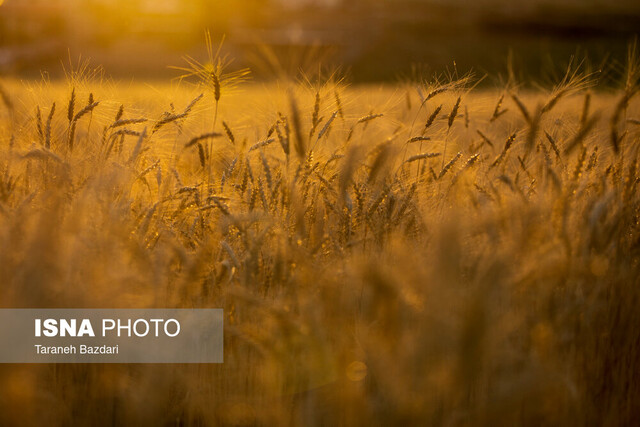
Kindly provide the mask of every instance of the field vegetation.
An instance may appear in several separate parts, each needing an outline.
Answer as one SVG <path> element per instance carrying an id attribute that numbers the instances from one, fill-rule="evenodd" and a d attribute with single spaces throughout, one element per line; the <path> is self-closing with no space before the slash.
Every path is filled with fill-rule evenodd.
<path id="1" fill-rule="evenodd" d="M 492 89 L 477 89 L 474 76 L 421 77 L 393 85 L 350 86 L 338 77 L 281 78 L 271 83 L 248 82 L 249 70 L 238 70 L 213 48 L 209 62 L 187 61 L 185 80 L 153 84 L 112 82 L 85 65 L 67 71 L 67 81 L 3 81 L 0 122 L 0 300 L 3 307 L 224 307 L 225 316 L 225 363 L 217 365 L 30 365 L 0 367 L 0 424 L 295 425 L 633 425 L 640 422 L 640 242 L 638 61 L 633 49 L 615 88 L 599 86 L 599 76 L 574 65 L 549 88 L 533 88 L 508 77 Z"/>

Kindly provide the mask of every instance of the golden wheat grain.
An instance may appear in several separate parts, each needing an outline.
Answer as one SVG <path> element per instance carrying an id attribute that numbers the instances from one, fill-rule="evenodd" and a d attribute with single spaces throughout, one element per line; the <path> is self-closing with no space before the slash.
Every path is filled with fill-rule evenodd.
<path id="1" fill-rule="evenodd" d="M 275 139 L 274 138 L 270 138 L 263 141 L 261 141 L 249 147 L 248 152 L 251 152 L 258 149 L 263 148 L 269 145 L 275 141 Z"/>
<path id="2" fill-rule="evenodd" d="M 424 129 L 425 130 L 429 128 L 434 122 L 440 112 L 442 108 L 442 104 L 436 108 L 428 118 L 425 124 Z"/>
<path id="3" fill-rule="evenodd" d="M 413 137 L 408 140 L 407 139 L 407 143 L 411 143 L 420 142 L 430 141 L 431 139 L 430 137 L 418 136 L 414 137 Z"/>
<path id="4" fill-rule="evenodd" d="M 448 118 L 448 128 L 450 129 L 452 126 L 458 114 L 459 107 L 461 102 L 461 97 L 458 97 L 450 114 Z"/>
<path id="5" fill-rule="evenodd" d="M 499 118 L 509 110 L 507 109 L 501 110 L 502 105 L 504 98 L 504 94 L 502 94 L 498 100 L 495 106 L 491 117 L 490 118 L 490 124 Z"/>
<path id="6" fill-rule="evenodd" d="M 73 119 L 74 115 L 75 101 L 76 94 L 75 96 L 75 88 L 73 88 L 72 91 L 68 104 L 67 111 L 67 116 L 69 123 L 71 123 Z"/>
<path id="7" fill-rule="evenodd" d="M 53 102 L 47 118 L 45 129 L 45 148 L 49 149 L 51 146 L 51 127 L 52 121 L 55 111 L 56 104 Z"/>
<path id="8" fill-rule="evenodd" d="M 489 168 L 490 169 L 491 169 L 499 165 L 504 159 L 505 158 L 508 151 L 511 147 L 516 137 L 516 133 L 512 133 L 507 139 L 505 143 L 505 145 L 502 151 L 501 152 L 492 163 Z"/>
<path id="9" fill-rule="evenodd" d="M 408 158 L 408 159 L 404 162 L 409 163 L 423 159 L 433 158 L 437 157 L 441 155 L 441 153 L 422 153 L 420 154 L 414 155 Z"/>
<path id="10" fill-rule="evenodd" d="M 458 152 L 442 169 L 439 175 L 438 174 L 438 179 L 440 179 L 446 175 L 449 170 L 455 165 L 460 158 L 461 158 L 462 154 L 461 152 Z"/>

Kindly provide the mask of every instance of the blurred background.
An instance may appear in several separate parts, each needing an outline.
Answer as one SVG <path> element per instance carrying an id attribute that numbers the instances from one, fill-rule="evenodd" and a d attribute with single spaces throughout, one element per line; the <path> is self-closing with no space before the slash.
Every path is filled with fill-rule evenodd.
<path id="1" fill-rule="evenodd" d="M 204 30 L 209 29 L 215 44 L 225 35 L 224 51 L 236 59 L 234 66 L 250 66 L 256 79 L 268 78 L 276 72 L 315 71 L 321 63 L 326 68 L 339 67 L 354 82 L 384 81 L 410 78 L 419 73 L 463 73 L 473 68 L 478 73 L 505 73 L 511 51 L 514 68 L 533 77 L 542 77 L 551 70 L 564 68 L 573 53 L 595 67 L 603 63 L 624 64 L 628 43 L 640 30 L 640 1 L 605 0 L 258 0 L 0 0 L 0 75 L 38 77 L 44 69 L 54 77 L 62 74 L 61 61 L 75 63 L 81 57 L 102 66 L 109 77 L 145 79 L 175 77 L 176 73 L 169 65 L 183 65 L 184 54 L 205 61 Z"/>

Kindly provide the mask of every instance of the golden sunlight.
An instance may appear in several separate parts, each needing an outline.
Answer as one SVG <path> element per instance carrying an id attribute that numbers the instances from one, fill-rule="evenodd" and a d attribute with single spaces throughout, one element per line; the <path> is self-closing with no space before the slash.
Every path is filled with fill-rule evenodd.
<path id="1" fill-rule="evenodd" d="M 623 0 L 0 0 L 0 426 L 46 425 L 323 426 L 465 425 L 640 426 L 640 51 L 640 1 Z M 101 306 L 110 320 L 115 309 L 175 309 L 177 319 L 142 315 L 130 326 L 111 321 L 113 336 L 94 336 L 91 317 Z M 177 322 L 191 311 L 217 311 L 220 322 Z M 50 314 L 17 325 L 10 316 L 25 314 L 21 307 L 35 307 Z M 176 325 L 177 340 L 157 340 L 158 322 Z M 59 315 L 59 307 L 81 308 L 87 319 Z M 136 330 L 148 320 L 156 325 L 155 338 Z M 217 358 L 202 358 L 217 339 Z M 130 329 L 127 340 L 119 341 L 120 330 Z"/>

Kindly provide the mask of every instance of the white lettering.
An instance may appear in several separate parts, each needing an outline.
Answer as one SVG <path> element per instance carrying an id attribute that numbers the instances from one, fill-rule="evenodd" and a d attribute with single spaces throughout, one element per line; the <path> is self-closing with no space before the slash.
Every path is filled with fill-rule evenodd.
<path id="1" fill-rule="evenodd" d="M 170 337 L 174 337 L 178 335 L 180 332 L 180 323 L 175 319 L 170 319 L 165 322 L 164 329 L 165 334 Z M 175 323 L 175 333 L 171 334 L 170 332 L 169 334 L 168 327 L 169 323 Z"/>

